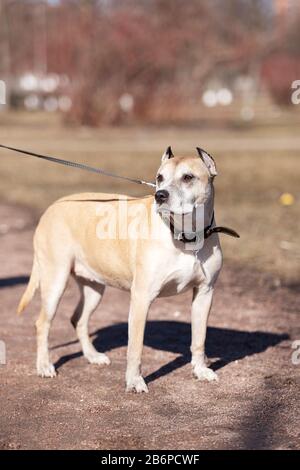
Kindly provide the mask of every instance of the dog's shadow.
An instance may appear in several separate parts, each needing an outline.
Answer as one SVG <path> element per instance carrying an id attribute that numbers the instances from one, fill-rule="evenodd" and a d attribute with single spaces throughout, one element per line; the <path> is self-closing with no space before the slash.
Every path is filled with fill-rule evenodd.
<path id="1" fill-rule="evenodd" d="M 217 358 L 211 365 L 212 370 L 217 370 L 232 362 L 264 351 L 268 348 L 276 345 L 290 337 L 286 334 L 278 334 L 258 331 L 250 332 L 224 328 L 210 327 L 208 330 L 206 344 L 206 353 L 209 358 Z M 177 321 L 149 321 L 146 328 L 144 344 L 151 348 L 178 354 L 178 357 L 161 367 L 156 371 L 146 377 L 146 382 L 148 383 L 168 374 L 185 365 L 190 361 L 191 324 Z M 92 334 L 94 345 L 98 351 L 105 352 L 127 345 L 127 323 L 118 323 L 98 330 Z M 81 351 L 73 354 L 66 355 L 60 358 L 55 365 L 57 369 L 67 362 L 81 356 Z M 55 346 L 53 349 L 77 343 L 75 341 Z"/>

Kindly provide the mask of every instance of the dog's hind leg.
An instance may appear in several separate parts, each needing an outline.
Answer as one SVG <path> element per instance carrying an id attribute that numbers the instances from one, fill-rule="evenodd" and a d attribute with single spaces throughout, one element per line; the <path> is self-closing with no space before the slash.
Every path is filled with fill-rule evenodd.
<path id="1" fill-rule="evenodd" d="M 66 286 L 67 281 L 70 271 L 69 266 L 66 265 L 59 270 L 54 267 L 50 269 L 48 265 L 46 270 L 41 269 L 41 277 L 40 281 L 42 304 L 40 315 L 36 323 L 37 335 L 37 374 L 43 377 L 54 377 L 56 374 L 55 369 L 49 358 L 48 339 L 51 323 L 55 315 L 58 305 Z"/>
<path id="2" fill-rule="evenodd" d="M 86 281 L 79 277 L 75 277 L 79 286 L 81 297 L 74 313 L 71 319 L 71 322 L 76 330 L 84 355 L 90 363 L 99 365 L 104 364 L 110 365 L 110 359 L 103 353 L 98 352 L 94 347 L 90 340 L 88 332 L 88 324 L 90 316 L 94 312 L 101 300 L 105 289 L 105 285 L 93 282 Z"/>

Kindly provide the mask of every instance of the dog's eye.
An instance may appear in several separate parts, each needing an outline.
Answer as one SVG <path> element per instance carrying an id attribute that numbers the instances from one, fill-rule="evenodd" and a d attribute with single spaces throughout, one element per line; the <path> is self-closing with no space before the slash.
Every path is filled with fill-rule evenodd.
<path id="1" fill-rule="evenodd" d="M 190 174 L 184 174 L 182 178 L 184 182 L 189 182 L 194 179 L 194 175 Z"/>
<path id="2" fill-rule="evenodd" d="M 164 179 L 162 174 L 158 174 L 156 180 L 157 178 L 157 183 L 161 183 Z"/>

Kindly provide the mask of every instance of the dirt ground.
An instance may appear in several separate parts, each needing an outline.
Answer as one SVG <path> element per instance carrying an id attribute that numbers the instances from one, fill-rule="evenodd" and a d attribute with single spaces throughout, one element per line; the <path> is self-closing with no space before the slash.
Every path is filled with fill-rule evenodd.
<path id="1" fill-rule="evenodd" d="M 292 449 L 300 448 L 299 413 L 300 366 L 292 365 L 292 341 L 300 338 L 299 307 L 299 285 L 292 288 L 281 287 L 271 276 L 259 274 L 246 268 L 225 264 L 217 287 L 207 340 L 207 351 L 213 367 L 219 373 L 219 383 L 205 383 L 196 381 L 192 376 L 189 361 L 190 321 L 189 307 L 191 296 L 185 295 L 157 301 L 151 309 L 146 335 L 143 362 L 143 372 L 149 386 L 149 395 L 126 394 L 124 390 L 124 379 L 126 358 L 128 294 L 109 288 L 100 307 L 92 319 L 90 329 L 97 348 L 107 352 L 112 361 L 111 367 L 101 367 L 88 364 L 83 357 L 69 319 L 76 304 L 77 292 L 72 282 L 66 292 L 53 325 L 50 339 L 51 355 L 59 373 L 56 379 L 41 379 L 35 375 L 35 337 L 34 322 L 37 316 L 39 304 L 38 296 L 21 318 L 15 314 L 17 304 L 26 284 L 32 261 L 32 236 L 36 220 L 30 211 L 16 206 L 0 205 L 0 276 L 1 310 L 0 339 L 6 343 L 7 365 L 0 365 L 1 406 L 0 411 L 0 448 L 7 449 L 225 449 L 265 448 Z"/>

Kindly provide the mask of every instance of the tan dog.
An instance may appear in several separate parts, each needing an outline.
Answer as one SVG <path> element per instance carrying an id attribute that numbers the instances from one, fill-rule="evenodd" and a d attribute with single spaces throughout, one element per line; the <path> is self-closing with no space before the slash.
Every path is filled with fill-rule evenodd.
<path id="1" fill-rule="evenodd" d="M 177 214 L 193 213 L 196 207 L 204 207 L 204 226 L 214 226 L 213 208 L 214 204 L 213 179 L 217 173 L 214 161 L 207 153 L 198 148 L 199 156 L 191 157 L 174 157 L 170 146 L 163 156 L 161 165 L 158 171 L 155 197 L 131 198 L 126 196 L 96 193 L 75 195 L 58 200 L 48 208 L 41 218 L 34 237 L 34 257 L 31 277 L 18 309 L 19 314 L 31 300 L 36 289 L 40 286 L 42 305 L 40 315 L 36 323 L 37 331 L 37 373 L 43 377 L 54 377 L 56 372 L 49 359 L 48 344 L 49 329 L 70 274 L 74 276 L 80 288 L 81 298 L 71 320 L 75 328 L 85 356 L 89 362 L 96 364 L 109 364 L 110 360 L 105 354 L 97 352 L 88 337 L 88 320 L 98 305 L 107 285 L 131 291 L 126 381 L 127 389 L 147 393 L 147 387 L 141 374 L 141 360 L 145 325 L 150 304 L 157 297 L 177 294 L 193 288 L 192 317 L 192 362 L 194 374 L 200 380 L 217 380 L 217 375 L 206 366 L 204 350 L 208 318 L 211 306 L 214 286 L 222 264 L 222 255 L 217 233 L 213 233 L 200 247 L 189 244 L 184 231 L 175 239 L 174 221 Z M 162 206 L 169 211 L 169 225 L 162 216 Z M 149 235 L 149 224 L 156 226 Z M 124 217 L 124 207 L 131 218 Z"/>

